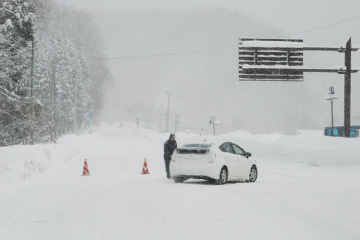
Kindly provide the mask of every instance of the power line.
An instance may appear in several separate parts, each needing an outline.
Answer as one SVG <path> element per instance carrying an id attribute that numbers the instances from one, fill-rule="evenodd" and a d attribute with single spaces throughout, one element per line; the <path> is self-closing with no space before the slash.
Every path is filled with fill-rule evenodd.
<path id="1" fill-rule="evenodd" d="M 128 93 L 129 92 L 133 93 L 148 94 L 165 94 L 169 92 L 165 91 L 143 91 L 137 90 L 123 89 L 113 88 L 108 89 L 111 91 L 120 92 L 124 92 Z"/>
<path id="2" fill-rule="evenodd" d="M 161 54 L 144 55 L 136 56 L 116 57 L 108 57 L 98 58 L 96 59 L 111 60 L 117 60 L 136 59 L 143 58 L 162 57 L 171 56 L 188 54 L 212 51 L 220 50 L 230 48 L 238 47 L 238 45 L 227 45 L 229 46 L 224 46 L 212 48 L 196 50 L 180 52 L 167 53 Z M 283 38 L 301 34 L 318 30 L 326 28 L 346 22 L 354 20 L 360 18 L 360 15 L 354 17 L 342 20 L 326 25 L 319 27 L 313 28 L 306 30 L 286 35 L 275 38 Z"/>
<path id="3" fill-rule="evenodd" d="M 195 53 L 211 51 L 214 51 L 229 48 L 238 47 L 238 45 L 228 45 L 230 46 L 226 46 L 213 48 L 206 49 L 196 50 L 181 52 L 168 53 L 160 54 L 147 55 L 137 56 L 120 57 L 108 58 L 107 57 L 101 58 L 97 58 L 99 59 L 110 60 L 114 60 L 133 59 L 142 58 L 161 57 L 168 56 L 181 55 Z"/>
<path id="4" fill-rule="evenodd" d="M 326 28 L 339 24 L 350 21 L 360 18 L 360 14 L 359 16 L 351 17 L 353 18 L 346 19 L 336 22 L 326 25 L 319 27 L 314 28 L 302 31 L 279 37 L 276 38 L 282 38 L 291 36 L 300 34 L 314 31 Z"/>

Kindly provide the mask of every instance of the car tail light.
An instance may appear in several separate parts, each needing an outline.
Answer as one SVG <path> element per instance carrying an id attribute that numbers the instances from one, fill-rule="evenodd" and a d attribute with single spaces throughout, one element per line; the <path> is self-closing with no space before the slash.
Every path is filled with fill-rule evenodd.
<path id="1" fill-rule="evenodd" d="M 216 157 L 216 153 L 209 151 L 209 161 L 207 162 L 211 163 L 215 163 Z"/>

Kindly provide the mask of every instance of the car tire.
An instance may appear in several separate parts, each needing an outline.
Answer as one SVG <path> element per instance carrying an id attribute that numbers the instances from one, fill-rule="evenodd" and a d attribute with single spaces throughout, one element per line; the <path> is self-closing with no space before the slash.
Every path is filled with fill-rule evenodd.
<path id="1" fill-rule="evenodd" d="M 220 178 L 216 180 L 216 184 L 221 185 L 225 184 L 227 182 L 228 174 L 227 176 L 227 171 L 225 167 L 223 167 L 220 172 L 219 177 Z"/>
<path id="2" fill-rule="evenodd" d="M 181 183 L 185 181 L 187 179 L 183 177 L 174 177 L 174 182 L 177 183 Z"/>
<path id="3" fill-rule="evenodd" d="M 257 180 L 258 174 L 256 166 L 252 166 L 249 174 L 249 182 L 255 182 Z"/>

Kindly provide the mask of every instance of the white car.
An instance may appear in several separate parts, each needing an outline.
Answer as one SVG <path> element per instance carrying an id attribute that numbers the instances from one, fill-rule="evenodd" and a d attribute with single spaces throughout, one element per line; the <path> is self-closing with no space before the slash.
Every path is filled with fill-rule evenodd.
<path id="1" fill-rule="evenodd" d="M 199 179 L 206 179 L 214 182 L 218 184 L 223 184 L 229 181 L 244 181 L 255 182 L 258 176 L 257 161 L 251 158 L 251 153 L 247 152 L 237 145 L 230 142 L 226 142 L 221 144 L 211 143 L 202 143 L 186 144 L 182 147 L 176 149 L 172 157 L 170 165 L 170 173 L 175 182 L 182 182 L 190 178 Z"/>

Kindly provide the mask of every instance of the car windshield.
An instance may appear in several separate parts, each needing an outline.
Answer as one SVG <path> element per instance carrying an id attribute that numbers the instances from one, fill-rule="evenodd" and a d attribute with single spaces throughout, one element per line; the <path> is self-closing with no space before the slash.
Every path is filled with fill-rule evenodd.
<path id="1" fill-rule="evenodd" d="M 186 144 L 182 147 L 191 148 L 202 148 L 206 149 L 210 148 L 213 144 L 211 143 L 209 144 Z"/>

